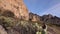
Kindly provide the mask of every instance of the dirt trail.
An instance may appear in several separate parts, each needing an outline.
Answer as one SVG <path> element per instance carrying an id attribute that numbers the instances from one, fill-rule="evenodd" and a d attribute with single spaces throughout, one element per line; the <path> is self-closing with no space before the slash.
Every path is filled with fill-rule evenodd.
<path id="1" fill-rule="evenodd" d="M 51 34 L 60 34 L 60 31 L 55 27 L 48 26 L 48 30 L 47 28 L 48 32 L 46 33 Z"/>

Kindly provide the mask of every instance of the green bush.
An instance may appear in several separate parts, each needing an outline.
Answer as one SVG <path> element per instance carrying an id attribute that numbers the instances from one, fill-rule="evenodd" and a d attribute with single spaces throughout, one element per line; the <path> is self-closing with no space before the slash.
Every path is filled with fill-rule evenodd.
<path id="1" fill-rule="evenodd" d="M 9 29 L 9 27 L 12 28 L 16 29 L 15 30 L 23 32 L 24 34 L 27 33 L 25 34 L 35 34 L 37 30 L 37 28 L 35 27 L 39 26 L 39 24 L 36 22 L 27 21 L 23 20 L 17 20 L 13 18 L 10 17 L 0 16 L 0 25 L 2 25 L 7 29 Z M 37 23 L 37 25 L 35 24 Z M 28 33 L 28 32 L 29 32 L 30 33 Z M 24 33 L 24 32 L 25 32 L 25 33 Z"/>
<path id="2" fill-rule="evenodd" d="M 8 17 L 0 16 L 0 24 L 6 26 L 6 27 L 10 27 L 14 26 L 15 20 L 12 18 Z"/>

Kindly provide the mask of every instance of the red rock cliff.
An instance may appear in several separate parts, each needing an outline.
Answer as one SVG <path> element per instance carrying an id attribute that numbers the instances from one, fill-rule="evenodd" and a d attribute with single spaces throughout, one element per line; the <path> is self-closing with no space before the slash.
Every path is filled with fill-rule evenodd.
<path id="1" fill-rule="evenodd" d="M 24 3 L 23 4 L 23 0 L 0 0 L 0 8 L 3 9 L 12 11 L 15 15 L 16 17 L 20 18 L 21 17 L 26 20 L 28 20 L 29 16 L 28 10 L 27 9 Z"/>

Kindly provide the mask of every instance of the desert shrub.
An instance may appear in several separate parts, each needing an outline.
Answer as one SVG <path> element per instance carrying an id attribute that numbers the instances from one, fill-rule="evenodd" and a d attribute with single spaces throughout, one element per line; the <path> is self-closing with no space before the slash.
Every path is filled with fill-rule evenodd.
<path id="1" fill-rule="evenodd" d="M 12 28 L 17 31 L 21 33 L 22 34 L 35 34 L 37 30 L 37 28 L 35 28 L 40 25 L 38 23 L 36 27 L 36 24 L 36 23 L 29 21 L 21 20 L 17 20 L 17 21 L 13 18 L 10 17 L 0 16 L 0 24 L 3 25 L 7 30 L 9 26 L 11 28 Z"/>
<path id="2" fill-rule="evenodd" d="M 36 32 L 39 26 L 40 26 L 37 22 L 37 24 L 33 22 L 29 21 L 23 21 L 21 22 L 23 27 L 27 29 L 24 29 L 28 32 L 26 33 L 28 34 L 29 31 L 29 34 L 36 34 Z"/>
<path id="3" fill-rule="evenodd" d="M 8 17 L 0 16 L 0 24 L 6 27 L 11 27 L 15 25 L 15 22 L 13 18 Z"/>
<path id="4" fill-rule="evenodd" d="M 14 13 L 9 10 L 5 10 L 2 14 L 3 16 L 10 17 L 14 17 L 15 16 Z"/>

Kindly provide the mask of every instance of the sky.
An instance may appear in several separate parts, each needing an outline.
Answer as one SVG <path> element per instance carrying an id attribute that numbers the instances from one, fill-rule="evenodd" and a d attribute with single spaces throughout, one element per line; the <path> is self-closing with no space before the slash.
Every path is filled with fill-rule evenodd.
<path id="1" fill-rule="evenodd" d="M 60 17 L 60 0 L 24 0 L 24 2 L 29 12 L 31 12 L 35 14 L 37 14 L 41 16 L 47 14 L 52 14 L 54 16 Z"/>

